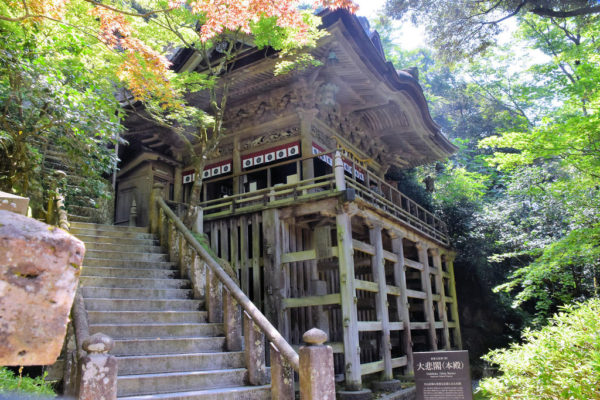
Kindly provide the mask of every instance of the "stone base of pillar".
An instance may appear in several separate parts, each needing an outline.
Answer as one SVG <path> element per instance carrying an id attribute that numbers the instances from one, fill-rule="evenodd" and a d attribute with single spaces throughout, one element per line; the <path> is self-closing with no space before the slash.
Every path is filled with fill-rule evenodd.
<path id="1" fill-rule="evenodd" d="M 348 391 L 344 390 L 336 392 L 338 400 L 370 400 L 373 398 L 373 394 L 371 390 L 367 389 L 363 389 L 356 391 Z"/>
<path id="2" fill-rule="evenodd" d="M 395 379 L 390 379 L 392 380 L 382 381 L 376 381 L 372 383 L 372 387 L 374 391 L 381 392 L 393 392 L 399 390 L 401 387 L 401 383 L 400 381 Z"/>

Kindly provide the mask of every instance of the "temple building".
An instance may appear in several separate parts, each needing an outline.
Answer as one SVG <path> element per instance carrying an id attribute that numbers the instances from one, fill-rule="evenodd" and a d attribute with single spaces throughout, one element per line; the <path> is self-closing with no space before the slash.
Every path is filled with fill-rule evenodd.
<path id="1" fill-rule="evenodd" d="M 334 352 L 335 373 L 343 387 L 352 392 L 361 389 L 366 381 L 391 381 L 395 376 L 412 374 L 412 352 L 462 348 L 453 269 L 454 254 L 449 244 L 446 226 L 439 218 L 399 191 L 389 169 L 405 169 L 445 159 L 456 150 L 433 121 L 415 71 L 398 71 L 386 60 L 377 32 L 371 32 L 365 22 L 344 10 L 323 13 L 323 24 L 329 33 L 312 52 L 322 65 L 275 76 L 273 72 L 277 58 L 262 50 L 250 49 L 236 62 L 225 120 L 226 135 L 203 169 L 203 230 L 216 254 L 230 263 L 239 278 L 240 287 L 292 346 L 300 346 L 302 333 L 315 326 L 326 332 Z M 133 114 L 126 119 L 128 145 L 120 147 L 121 166 L 117 177 L 115 223 L 148 226 L 150 193 L 156 182 L 164 185 L 162 196 L 174 209 L 189 200 L 195 171 L 186 161 L 184 144 L 175 134 Z M 202 65 L 191 51 L 180 50 L 173 60 L 178 71 L 202 69 Z M 198 98 L 198 107 L 204 107 L 205 100 Z M 130 213 L 135 200 L 135 221 Z"/>

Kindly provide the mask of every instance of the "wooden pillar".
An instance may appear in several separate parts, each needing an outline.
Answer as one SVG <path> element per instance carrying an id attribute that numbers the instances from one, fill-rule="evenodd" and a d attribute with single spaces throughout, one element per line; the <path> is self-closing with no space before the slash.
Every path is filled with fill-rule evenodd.
<path id="1" fill-rule="evenodd" d="M 392 250 L 397 257 L 397 261 L 394 265 L 394 275 L 395 285 L 401 288 L 401 296 L 396 297 L 397 307 L 399 318 L 403 324 L 403 342 L 407 359 L 406 374 L 413 374 L 413 363 L 412 340 L 409 311 L 409 306 L 407 293 L 406 272 L 406 268 L 404 259 L 403 238 L 403 233 L 394 233 L 397 235 L 392 234 Z"/>
<path id="2" fill-rule="evenodd" d="M 177 167 L 175 168 L 174 177 L 174 195 L 173 200 L 177 202 L 183 202 L 183 186 L 182 169 L 181 167 Z"/>
<path id="3" fill-rule="evenodd" d="M 353 391 L 360 390 L 362 385 L 360 361 L 360 351 L 358 331 L 358 320 L 356 302 L 355 278 L 354 267 L 351 218 L 347 213 L 342 211 L 336 215 L 336 221 L 338 252 L 339 273 L 344 346 L 345 368 L 345 381 L 346 389 Z M 343 165 L 341 155 L 339 151 L 335 155 L 335 166 L 336 186 L 337 190 L 345 190 L 345 185 Z"/>
<path id="4" fill-rule="evenodd" d="M 262 212 L 263 246 L 264 252 L 263 256 L 264 270 L 264 290 L 266 291 L 265 308 L 265 314 L 277 329 L 281 330 L 283 326 L 282 315 L 282 299 L 285 295 L 284 290 L 284 282 L 281 263 L 281 253 L 282 249 L 279 213 L 278 209 L 269 209 Z"/>
<path id="5" fill-rule="evenodd" d="M 446 262 L 449 275 L 449 286 L 450 296 L 452 299 L 451 308 L 451 312 L 452 318 L 455 324 L 453 332 L 454 341 L 458 349 L 462 349 L 462 341 L 460 328 L 458 306 L 453 262 L 454 262 L 455 254 L 451 253 L 447 253 L 444 257 Z"/>
<path id="6" fill-rule="evenodd" d="M 252 222 L 251 226 L 252 232 L 252 264 L 253 284 L 254 304 L 261 310 L 263 310 L 262 294 L 263 295 L 261 288 L 264 289 L 264 287 L 261 283 L 260 274 L 260 251 L 261 245 L 260 241 L 259 214 L 255 213 L 252 217 Z"/>
<path id="7" fill-rule="evenodd" d="M 424 306 L 427 322 L 428 324 L 429 338 L 431 345 L 431 350 L 436 351 L 438 350 L 435 326 L 435 318 L 433 306 L 432 292 L 430 276 L 431 275 L 428 258 L 428 245 L 422 242 L 418 242 L 416 245 L 418 251 L 419 261 L 423 266 L 423 271 L 421 272 L 422 290 L 426 293 L 426 297 Z"/>
<path id="8" fill-rule="evenodd" d="M 443 273 L 442 269 L 441 256 L 439 248 L 435 248 L 430 251 L 432 251 L 433 261 L 435 272 L 435 278 L 436 292 L 441 297 L 437 304 L 438 313 L 442 320 L 443 326 L 443 330 L 444 348 L 447 350 L 451 350 L 450 341 L 446 303 L 445 289 L 443 282 Z"/>
<path id="9" fill-rule="evenodd" d="M 240 178 L 239 174 L 243 173 L 242 172 L 241 157 L 240 151 L 239 138 L 236 136 L 233 143 L 232 166 L 232 170 L 234 178 L 233 179 L 233 195 L 241 193 L 241 189 Z"/>
<path id="10" fill-rule="evenodd" d="M 338 245 L 338 256 L 341 300 L 344 346 L 346 388 L 349 390 L 360 390 L 362 385 L 361 377 L 360 356 L 360 350 L 358 332 L 355 283 L 351 223 L 350 215 L 343 213 L 336 215 L 336 221 Z"/>
<path id="11" fill-rule="evenodd" d="M 312 123 L 319 110 L 313 109 L 306 110 L 302 109 L 298 109 L 298 113 L 300 120 L 301 150 L 302 158 L 311 157 L 312 155 L 312 144 L 313 140 L 312 133 Z M 302 162 L 302 171 L 298 171 L 299 180 L 309 179 L 314 177 L 314 166 L 313 159 L 309 158 Z"/>
<path id="12" fill-rule="evenodd" d="M 388 381 L 393 379 L 390 332 L 388 308 L 387 303 L 387 288 L 385 270 L 385 262 L 383 254 L 382 233 L 382 229 L 380 225 L 374 225 L 370 230 L 370 242 L 375 251 L 371 261 L 373 277 L 374 281 L 378 284 L 378 292 L 376 295 L 376 307 L 377 319 L 382 322 L 381 341 L 381 349 L 384 365 L 384 369 L 382 375 L 382 380 Z"/>

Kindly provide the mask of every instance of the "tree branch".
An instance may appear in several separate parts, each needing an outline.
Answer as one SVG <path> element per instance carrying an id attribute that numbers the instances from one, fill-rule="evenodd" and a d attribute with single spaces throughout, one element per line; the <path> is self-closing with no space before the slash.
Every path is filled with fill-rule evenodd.
<path id="1" fill-rule="evenodd" d="M 557 11 L 550 8 L 544 7 L 538 7 L 530 10 L 530 12 L 539 16 L 546 17 L 565 18 L 585 15 L 594 14 L 600 14 L 600 6 L 591 6 L 587 7 L 584 7 L 569 11 Z"/>

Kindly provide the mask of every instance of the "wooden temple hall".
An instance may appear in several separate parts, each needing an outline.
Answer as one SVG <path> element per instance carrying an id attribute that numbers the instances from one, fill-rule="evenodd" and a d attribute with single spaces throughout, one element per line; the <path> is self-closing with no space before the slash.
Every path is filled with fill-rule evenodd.
<path id="1" fill-rule="evenodd" d="M 387 63 L 376 31 L 371 33 L 363 20 L 342 10 L 323 14 L 323 23 L 330 33 L 313 52 L 323 65 L 278 76 L 272 74 L 277 57 L 265 56 L 265 52 L 248 51 L 237 64 L 229 97 L 225 137 L 203 171 L 203 229 L 216 255 L 228 261 L 237 273 L 242 289 L 293 346 L 301 345 L 303 333 L 314 326 L 327 332 L 334 354 L 336 376 L 348 390 L 359 390 L 366 381 L 390 381 L 394 376 L 412 374 L 412 352 L 462 348 L 453 269 L 454 254 L 449 245 L 446 226 L 438 218 L 399 191 L 388 170 L 408 168 L 446 158 L 457 149 L 443 136 L 431 117 L 418 78 Z M 155 182 L 164 184 L 163 198 L 174 207 L 189 200 L 194 171 L 186 162 L 184 146 L 176 136 L 132 114 L 127 121 L 129 146 L 121 149 L 122 164 L 118 175 L 115 222 L 147 226 L 150 193 Z M 198 61 L 183 49 L 174 59 L 179 70 L 201 68 Z M 129 215 L 135 200 L 136 216 Z"/>

